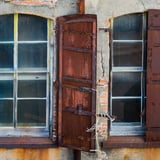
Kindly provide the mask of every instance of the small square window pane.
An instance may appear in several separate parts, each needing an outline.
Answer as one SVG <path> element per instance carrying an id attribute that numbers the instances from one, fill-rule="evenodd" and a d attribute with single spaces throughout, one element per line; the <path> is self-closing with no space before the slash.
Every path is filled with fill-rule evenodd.
<path id="1" fill-rule="evenodd" d="M 13 124 L 13 101 L 11 100 L 0 100 L 0 127 L 5 126 L 12 126 Z"/>
<path id="2" fill-rule="evenodd" d="M 42 41 L 47 40 L 47 19 L 41 17 L 29 15 L 24 15 L 26 14 L 22 15 L 23 14 L 19 15 L 18 24 L 18 40 L 21 41 L 41 40 Z"/>
<path id="3" fill-rule="evenodd" d="M 141 96 L 141 73 L 113 73 L 112 86 L 112 96 Z"/>
<path id="4" fill-rule="evenodd" d="M 4 16 L 0 16 L 0 41 L 13 41 L 14 37 L 13 39 L 14 32 L 13 30 L 14 28 L 14 19 L 13 15 L 2 15 Z"/>
<path id="5" fill-rule="evenodd" d="M 141 118 L 140 119 L 141 107 L 141 101 L 138 99 L 122 99 L 120 100 L 113 100 L 112 103 L 112 115 L 116 116 L 116 118 L 114 122 L 140 122 Z"/>
<path id="6" fill-rule="evenodd" d="M 142 27 L 143 19 L 142 14 L 131 14 L 133 15 L 129 15 L 121 16 L 119 17 L 114 19 L 113 26 L 113 39 L 116 40 L 141 40 L 142 38 Z"/>
<path id="7" fill-rule="evenodd" d="M 17 121 L 18 125 L 19 126 L 25 126 L 23 127 L 32 126 L 46 126 L 46 101 L 44 100 L 18 100 L 18 109 L 17 113 L 18 115 L 17 114 L 18 122 Z"/>
<path id="8" fill-rule="evenodd" d="M 132 66 L 130 67 L 134 66 L 142 66 L 142 43 L 114 43 L 113 46 L 113 66 L 118 67 Z"/>
<path id="9" fill-rule="evenodd" d="M 18 47 L 18 67 L 21 68 L 46 68 L 47 66 L 47 44 L 19 44 Z"/>
<path id="10" fill-rule="evenodd" d="M 13 44 L 0 44 L 0 69 L 9 68 L 13 68 Z"/>
<path id="11" fill-rule="evenodd" d="M 19 80 L 18 83 L 18 97 L 46 97 L 46 80 Z"/>
<path id="12" fill-rule="evenodd" d="M 13 81 L 11 80 L 0 80 L 0 98 L 12 98 L 13 96 Z"/>

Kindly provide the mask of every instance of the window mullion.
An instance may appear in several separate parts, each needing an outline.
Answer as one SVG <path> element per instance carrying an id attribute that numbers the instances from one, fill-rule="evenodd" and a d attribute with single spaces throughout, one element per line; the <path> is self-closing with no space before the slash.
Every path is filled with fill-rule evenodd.
<path id="1" fill-rule="evenodd" d="M 18 59 L 17 61 L 18 53 L 18 14 L 14 14 L 14 107 L 13 105 L 14 109 L 13 115 L 14 121 L 14 128 L 16 128 L 17 120 L 17 94 L 18 82 L 17 78 L 18 78 L 17 68 L 18 64 L 17 65 Z"/>
<path id="2" fill-rule="evenodd" d="M 146 41 L 146 26 L 147 28 L 146 23 L 147 23 L 146 20 L 146 15 L 147 17 L 146 13 L 144 14 L 143 15 L 143 26 L 142 31 L 143 29 L 142 36 L 143 40 L 142 47 L 142 63 L 143 67 L 142 78 L 141 92 L 142 96 L 141 105 L 141 110 L 142 114 L 145 107 L 145 103 L 146 91 L 146 87 L 144 87 L 146 82 L 146 76 L 145 78 L 146 74 L 146 53 L 145 55 L 146 51 L 146 43 L 145 45 Z M 142 115 L 141 118 L 141 123 L 142 127 L 144 123 L 144 119 L 145 119 Z"/>
<path id="3" fill-rule="evenodd" d="M 47 84 L 46 89 L 46 127 L 49 127 L 49 124 L 52 124 L 52 110 L 49 109 L 53 108 L 48 106 L 52 106 L 52 87 L 52 83 L 49 82 L 52 82 L 52 74 L 49 73 L 52 73 L 52 61 L 53 63 L 52 57 L 51 59 L 49 52 L 50 54 L 50 45 L 49 41 L 50 43 L 51 29 L 50 31 L 51 27 L 51 22 L 48 18 L 47 23 L 47 68 L 46 79 L 47 81 L 46 86 Z M 50 90 L 51 92 L 49 92 Z"/>

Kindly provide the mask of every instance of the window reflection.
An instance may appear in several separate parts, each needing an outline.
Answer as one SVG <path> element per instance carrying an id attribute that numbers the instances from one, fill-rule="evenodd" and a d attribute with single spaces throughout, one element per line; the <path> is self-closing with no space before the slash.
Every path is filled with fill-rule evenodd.
<path id="1" fill-rule="evenodd" d="M 43 41 L 47 40 L 47 23 L 46 19 L 41 17 L 29 15 L 21 14 L 20 16 L 19 14 L 18 23 L 18 40 L 21 41 L 29 41 L 33 40 L 36 41 L 42 41 L 43 39 Z"/>
<path id="2" fill-rule="evenodd" d="M 133 15 L 129 15 L 121 16 L 117 18 L 115 18 L 113 25 L 113 31 L 114 29 L 113 35 L 113 39 L 116 40 L 141 40 L 142 38 L 142 30 L 143 18 L 142 14 L 131 14 Z"/>
<path id="3" fill-rule="evenodd" d="M 19 44 L 18 47 L 18 67 L 21 68 L 36 68 L 40 67 L 42 68 L 47 67 L 47 44 Z"/>
<path id="4" fill-rule="evenodd" d="M 0 44 L 0 69 L 11 68 L 13 68 L 13 54 L 14 56 L 13 51 L 13 44 Z"/>

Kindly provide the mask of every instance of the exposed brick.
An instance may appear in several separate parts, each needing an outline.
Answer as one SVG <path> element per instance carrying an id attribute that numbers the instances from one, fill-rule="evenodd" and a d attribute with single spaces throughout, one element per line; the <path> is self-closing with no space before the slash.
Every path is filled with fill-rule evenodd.
<path id="1" fill-rule="evenodd" d="M 102 92 L 101 92 L 99 101 L 101 108 L 102 113 L 103 111 L 106 112 L 108 108 L 108 85 L 104 85 L 103 88 Z M 108 82 L 107 80 L 103 81 L 103 80 L 101 81 L 105 83 Z"/>
<path id="2" fill-rule="evenodd" d="M 107 121 L 105 118 L 97 127 L 97 131 L 99 136 L 105 138 L 107 138 L 107 132 L 108 126 L 107 125 Z"/>
<path id="3" fill-rule="evenodd" d="M 99 79 L 98 84 L 100 85 L 104 85 L 108 84 L 108 80 L 106 79 Z"/>

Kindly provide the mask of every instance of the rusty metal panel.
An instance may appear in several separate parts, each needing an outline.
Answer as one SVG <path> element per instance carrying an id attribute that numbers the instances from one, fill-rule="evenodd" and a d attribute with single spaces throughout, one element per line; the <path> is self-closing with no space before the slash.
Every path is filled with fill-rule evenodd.
<path id="1" fill-rule="evenodd" d="M 159 10 L 149 10 L 148 15 L 148 28 L 151 29 L 160 29 L 160 23 L 159 18 L 160 20 L 160 14 Z"/>
<path id="2" fill-rule="evenodd" d="M 68 16 L 61 17 L 57 19 L 57 36 L 59 47 L 58 46 L 59 64 L 59 91 L 58 110 L 59 124 L 58 131 L 59 143 L 63 146 L 75 149 L 88 151 L 94 148 L 95 143 L 93 138 L 95 133 L 87 133 L 86 130 L 92 126 L 95 122 L 95 104 L 96 94 L 95 90 L 96 82 L 96 23 L 96 15 L 72 15 Z"/>
<path id="3" fill-rule="evenodd" d="M 150 51 L 149 49 L 149 52 L 147 62 L 147 74 L 148 72 L 147 81 L 148 81 L 150 82 L 160 80 L 160 69 L 159 71 L 160 65 L 159 60 L 160 56 L 160 52 L 158 51 L 160 51 L 160 47 L 154 47 L 153 49 L 152 47 Z"/>
<path id="4" fill-rule="evenodd" d="M 146 111 L 146 129 L 147 127 L 146 135 L 146 140 L 149 141 L 160 141 L 160 124 L 159 120 L 160 110 L 160 101 L 159 97 L 160 89 L 160 62 L 159 64 L 160 56 L 160 11 L 158 10 L 150 10 L 148 14 L 148 29 L 149 27 L 148 34 L 147 38 L 148 36 L 147 59 L 147 93 L 146 106 L 147 104 Z"/>
<path id="5" fill-rule="evenodd" d="M 153 80 L 160 80 L 160 65 L 159 61 L 160 55 L 159 49 L 160 51 L 160 31 L 158 30 L 148 30 L 148 45 L 147 62 L 147 81 L 151 82 Z"/>
<path id="6" fill-rule="evenodd" d="M 91 67 L 92 57 L 91 53 L 89 53 L 83 54 L 85 53 L 78 51 L 80 52 L 69 50 L 65 50 L 64 48 L 63 53 L 63 73 L 62 73 L 64 77 L 70 77 L 78 79 L 83 79 L 92 80 L 92 69 Z"/>
<path id="7" fill-rule="evenodd" d="M 62 110 L 64 111 L 63 112 L 62 125 L 63 123 L 62 132 L 62 142 L 63 146 L 67 146 L 78 150 L 85 150 L 91 148 L 90 143 L 91 145 L 91 133 L 85 132 L 87 131 L 85 130 L 91 126 L 91 117 L 89 116 L 82 115 L 77 112 L 78 113 L 65 110 L 67 111 Z"/>
<path id="8" fill-rule="evenodd" d="M 74 88 L 72 87 L 74 86 L 63 86 L 63 96 L 64 96 L 62 100 L 63 102 L 63 107 L 66 108 L 64 107 L 68 107 L 72 108 L 77 109 L 77 107 L 81 105 L 83 110 L 86 111 L 91 111 L 90 105 L 91 106 L 92 93 L 90 92 L 82 92 L 80 87 Z"/>
<path id="9" fill-rule="evenodd" d="M 147 113 L 147 127 L 150 128 L 155 128 L 160 127 L 159 114 L 160 116 L 160 100 L 159 96 L 160 90 L 160 85 L 159 83 L 157 84 L 147 84 L 147 100 L 148 98 L 147 103 L 147 108 L 148 106 Z"/>
<path id="10" fill-rule="evenodd" d="M 150 128 L 152 129 L 148 129 L 146 133 L 146 141 L 154 141 L 159 142 L 160 140 L 160 129 L 158 128 Z"/>
<path id="11" fill-rule="evenodd" d="M 78 5 L 78 10 L 79 12 L 77 13 L 81 14 L 85 14 L 85 0 L 79 0 Z"/>

